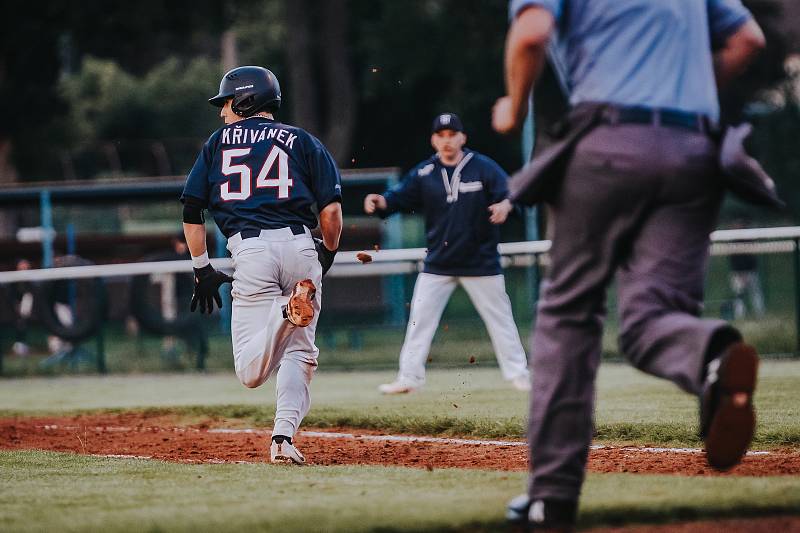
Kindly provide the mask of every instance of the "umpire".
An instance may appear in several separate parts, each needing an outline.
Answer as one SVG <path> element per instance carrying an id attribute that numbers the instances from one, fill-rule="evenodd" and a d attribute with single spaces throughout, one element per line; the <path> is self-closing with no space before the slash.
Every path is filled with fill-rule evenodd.
<path id="1" fill-rule="evenodd" d="M 498 100 L 493 113 L 493 128 L 503 134 L 517 129 L 527 113 L 528 94 L 543 66 L 550 37 L 556 33 L 566 62 L 572 109 L 564 138 L 511 181 L 511 200 L 546 201 L 551 215 L 551 265 L 544 283 L 532 344 L 533 383 L 528 432 L 532 469 L 528 493 L 510 502 L 508 519 L 528 522 L 536 529 L 572 530 L 593 431 L 594 384 L 600 357 L 606 288 L 616 273 L 621 321 L 620 348 L 625 357 L 640 370 L 671 381 L 701 399 L 701 428 L 710 465 L 724 470 L 738 463 L 749 445 L 756 422 L 752 403 L 758 360 L 755 350 L 743 342 L 738 331 L 723 321 L 700 319 L 710 232 L 714 229 L 724 190 L 719 164 L 719 147 L 712 134 L 719 115 L 717 89 L 742 73 L 764 44 L 763 33 L 739 0 L 514 0 L 509 4 L 512 23 L 506 45 L 506 80 L 508 95 Z"/>

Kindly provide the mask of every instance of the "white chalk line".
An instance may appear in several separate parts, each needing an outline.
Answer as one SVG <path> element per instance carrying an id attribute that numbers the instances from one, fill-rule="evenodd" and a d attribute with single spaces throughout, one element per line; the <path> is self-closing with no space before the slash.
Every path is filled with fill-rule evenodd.
<path id="1" fill-rule="evenodd" d="M 114 459 L 124 459 L 147 460 L 155 459 L 155 456 L 147 455 L 115 454 L 89 454 L 90 457 Z M 196 460 L 187 459 L 189 460 L 177 461 L 179 462 L 196 464 L 200 463 L 207 464 L 257 464 L 252 462 L 238 460 L 233 461 L 215 458 L 210 459 Z"/>
<path id="2" fill-rule="evenodd" d="M 90 454 L 91 457 L 109 458 L 116 459 L 153 459 L 153 456 L 138 455 L 120 454 Z"/>
<path id="3" fill-rule="evenodd" d="M 527 442 L 520 441 L 488 440 L 398 435 L 358 435 L 350 433 L 300 430 L 297 435 L 303 437 L 337 439 L 345 439 L 375 442 L 434 443 L 464 445 L 517 447 L 527 447 Z M 218 434 L 240 434 L 271 435 L 271 430 L 250 428 L 213 428 L 206 430 L 202 430 L 195 428 L 165 428 L 157 426 L 149 427 L 141 427 L 99 426 L 91 428 L 85 428 L 78 426 L 45 425 L 36 427 L 47 430 L 88 430 L 100 432 L 129 432 L 133 431 L 150 432 L 198 433 L 203 432 Z M 695 448 L 641 447 L 630 446 L 626 447 L 619 447 L 604 445 L 591 445 L 590 450 L 599 450 L 618 451 L 634 453 L 645 453 L 662 454 L 666 453 L 689 454 L 703 454 L 704 450 Z M 773 453 L 768 451 L 747 451 L 746 456 L 764 456 Z"/>

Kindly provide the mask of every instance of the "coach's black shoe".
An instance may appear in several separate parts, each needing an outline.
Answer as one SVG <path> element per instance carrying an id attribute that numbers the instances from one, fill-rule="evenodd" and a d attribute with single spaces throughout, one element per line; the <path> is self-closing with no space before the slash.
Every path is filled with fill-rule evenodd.
<path id="1" fill-rule="evenodd" d="M 527 517 L 531 502 L 528 494 L 522 494 L 509 501 L 506 512 L 506 520 L 513 524 L 522 524 L 527 522 Z"/>
<path id="2" fill-rule="evenodd" d="M 752 401 L 757 379 L 757 371 L 759 359 L 755 348 L 741 341 L 733 343 L 718 357 L 708 363 L 700 410 L 700 435 L 705 441 L 707 460 L 712 467 L 718 470 L 727 470 L 739 463 L 749 447 L 755 428 L 755 412 Z"/>
<path id="3" fill-rule="evenodd" d="M 577 502 L 565 500 L 531 500 L 527 494 L 523 494 L 511 500 L 507 505 L 506 518 L 508 522 L 518 530 L 537 532 L 569 533 L 574 531 L 577 515 Z"/>

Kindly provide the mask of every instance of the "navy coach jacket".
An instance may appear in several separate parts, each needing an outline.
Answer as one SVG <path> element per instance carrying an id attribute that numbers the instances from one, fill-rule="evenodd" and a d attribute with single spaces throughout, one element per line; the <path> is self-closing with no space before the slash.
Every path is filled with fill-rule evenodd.
<path id="1" fill-rule="evenodd" d="M 499 226 L 490 224 L 488 206 L 503 200 L 508 196 L 507 174 L 496 162 L 480 153 L 465 149 L 463 159 L 456 166 L 445 166 L 436 154 L 410 170 L 398 186 L 384 194 L 387 204 L 387 209 L 378 213 L 382 218 L 398 211 L 408 213 L 420 212 L 424 215 L 428 253 L 425 260 L 424 272 L 433 274 L 455 276 L 485 276 L 501 274 L 500 260 L 497 248 L 499 240 Z"/>

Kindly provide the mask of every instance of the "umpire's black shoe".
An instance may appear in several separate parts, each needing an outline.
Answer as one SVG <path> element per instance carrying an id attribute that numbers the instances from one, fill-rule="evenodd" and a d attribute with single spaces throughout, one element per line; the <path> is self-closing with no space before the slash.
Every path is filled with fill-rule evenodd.
<path id="1" fill-rule="evenodd" d="M 531 500 L 527 494 L 523 494 L 511 500 L 507 505 L 506 518 L 509 523 L 523 531 L 539 532 L 568 533 L 574 531 L 578 507 L 577 502 L 565 500 Z"/>
<path id="2" fill-rule="evenodd" d="M 708 463 L 717 470 L 727 470 L 739 463 L 749 447 L 755 428 L 755 412 L 752 401 L 757 379 L 758 355 L 755 348 L 739 340 L 730 345 L 720 356 L 708 363 L 705 383 L 701 399 L 701 418 L 700 435 L 704 439 Z"/>

